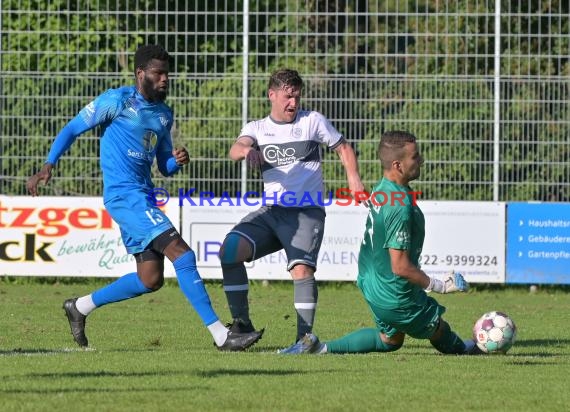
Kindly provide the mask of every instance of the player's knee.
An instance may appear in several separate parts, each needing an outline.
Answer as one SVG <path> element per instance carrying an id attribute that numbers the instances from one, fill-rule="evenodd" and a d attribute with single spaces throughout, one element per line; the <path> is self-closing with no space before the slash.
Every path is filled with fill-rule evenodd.
<path id="1" fill-rule="evenodd" d="M 164 256 L 152 249 L 146 249 L 145 251 L 135 254 L 135 259 L 137 263 L 137 274 L 142 285 L 151 291 L 155 291 L 161 288 L 164 283 Z"/>
<path id="2" fill-rule="evenodd" d="M 294 280 L 299 280 L 314 278 L 315 268 L 306 264 L 300 263 L 295 263 L 289 270 L 291 275 Z"/>
<path id="3" fill-rule="evenodd" d="M 450 332 L 450 327 L 448 323 L 440 317 L 438 324 L 438 325 L 430 339 L 431 342 L 437 342 L 443 338 L 444 336 Z"/>
<path id="4" fill-rule="evenodd" d="M 148 288 L 151 289 L 152 292 L 158 291 L 164 284 L 164 279 L 162 278 L 158 280 L 150 285 L 147 285 Z"/>
<path id="5" fill-rule="evenodd" d="M 153 292 L 154 292 L 160 289 L 164 284 L 164 276 L 162 272 L 146 272 L 142 275 L 138 275 L 140 276 L 142 284 Z"/>
<path id="6" fill-rule="evenodd" d="M 377 346 L 377 350 L 383 352 L 391 352 L 396 351 L 402 347 L 405 339 L 405 334 L 399 332 L 390 337 L 380 332 Z"/>
<path id="7" fill-rule="evenodd" d="M 242 244 L 243 241 L 241 236 L 237 234 L 233 233 L 229 233 L 226 237 L 221 247 L 218 255 L 222 266 L 228 265 L 230 266 L 239 263 L 243 262 L 245 260 L 240 252 L 240 250 L 244 248 Z"/>

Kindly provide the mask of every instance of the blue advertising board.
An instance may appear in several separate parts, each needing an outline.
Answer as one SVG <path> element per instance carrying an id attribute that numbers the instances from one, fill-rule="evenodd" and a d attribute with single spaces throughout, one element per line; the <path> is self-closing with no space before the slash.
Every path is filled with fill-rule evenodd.
<path id="1" fill-rule="evenodd" d="M 570 284 L 570 203 L 534 203 L 508 202 L 507 207 L 507 242 L 506 265 L 506 283 L 545 284 Z"/>

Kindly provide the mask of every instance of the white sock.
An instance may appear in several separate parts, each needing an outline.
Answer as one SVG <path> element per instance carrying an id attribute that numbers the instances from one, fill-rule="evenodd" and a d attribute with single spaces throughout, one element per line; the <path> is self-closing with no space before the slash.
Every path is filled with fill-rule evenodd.
<path id="1" fill-rule="evenodd" d="M 93 302 L 91 294 L 86 296 L 84 296 L 77 299 L 76 304 L 77 310 L 81 313 L 86 316 L 96 308 L 95 304 Z"/>
<path id="2" fill-rule="evenodd" d="M 222 324 L 220 320 L 219 320 L 207 326 L 207 327 L 213 337 L 215 342 L 218 347 L 222 346 L 226 341 L 229 330 Z"/>

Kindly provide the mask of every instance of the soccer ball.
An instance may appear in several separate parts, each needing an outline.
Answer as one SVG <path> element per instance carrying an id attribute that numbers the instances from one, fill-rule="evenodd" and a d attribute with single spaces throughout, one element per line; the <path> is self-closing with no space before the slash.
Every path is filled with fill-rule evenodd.
<path id="1" fill-rule="evenodd" d="M 516 326 L 513 320 L 507 314 L 497 311 L 494 311 L 483 314 L 476 322 L 473 328 L 473 337 L 479 349 L 486 353 L 505 353 L 511 348 L 515 341 L 516 337 Z"/>

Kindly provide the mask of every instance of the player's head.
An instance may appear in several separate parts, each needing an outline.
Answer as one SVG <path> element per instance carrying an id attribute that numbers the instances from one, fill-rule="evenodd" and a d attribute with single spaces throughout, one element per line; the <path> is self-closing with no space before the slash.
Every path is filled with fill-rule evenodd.
<path id="1" fill-rule="evenodd" d="M 423 159 L 419 152 L 416 141 L 416 137 L 411 133 L 404 131 L 388 131 L 382 135 L 379 146 L 378 153 L 384 172 L 395 178 L 399 181 L 406 183 L 420 177 L 420 168 L 423 163 Z"/>
<path id="2" fill-rule="evenodd" d="M 271 118 L 276 121 L 289 123 L 294 121 L 300 105 L 301 92 L 303 87 L 303 81 L 298 72 L 290 69 L 280 69 L 272 73 L 269 80 L 268 87 L 268 96 L 271 103 Z"/>
<path id="3" fill-rule="evenodd" d="M 134 69 L 138 91 L 148 100 L 157 102 L 165 100 L 168 91 L 169 55 L 165 49 L 158 45 L 145 45 L 138 48 L 135 54 Z"/>

